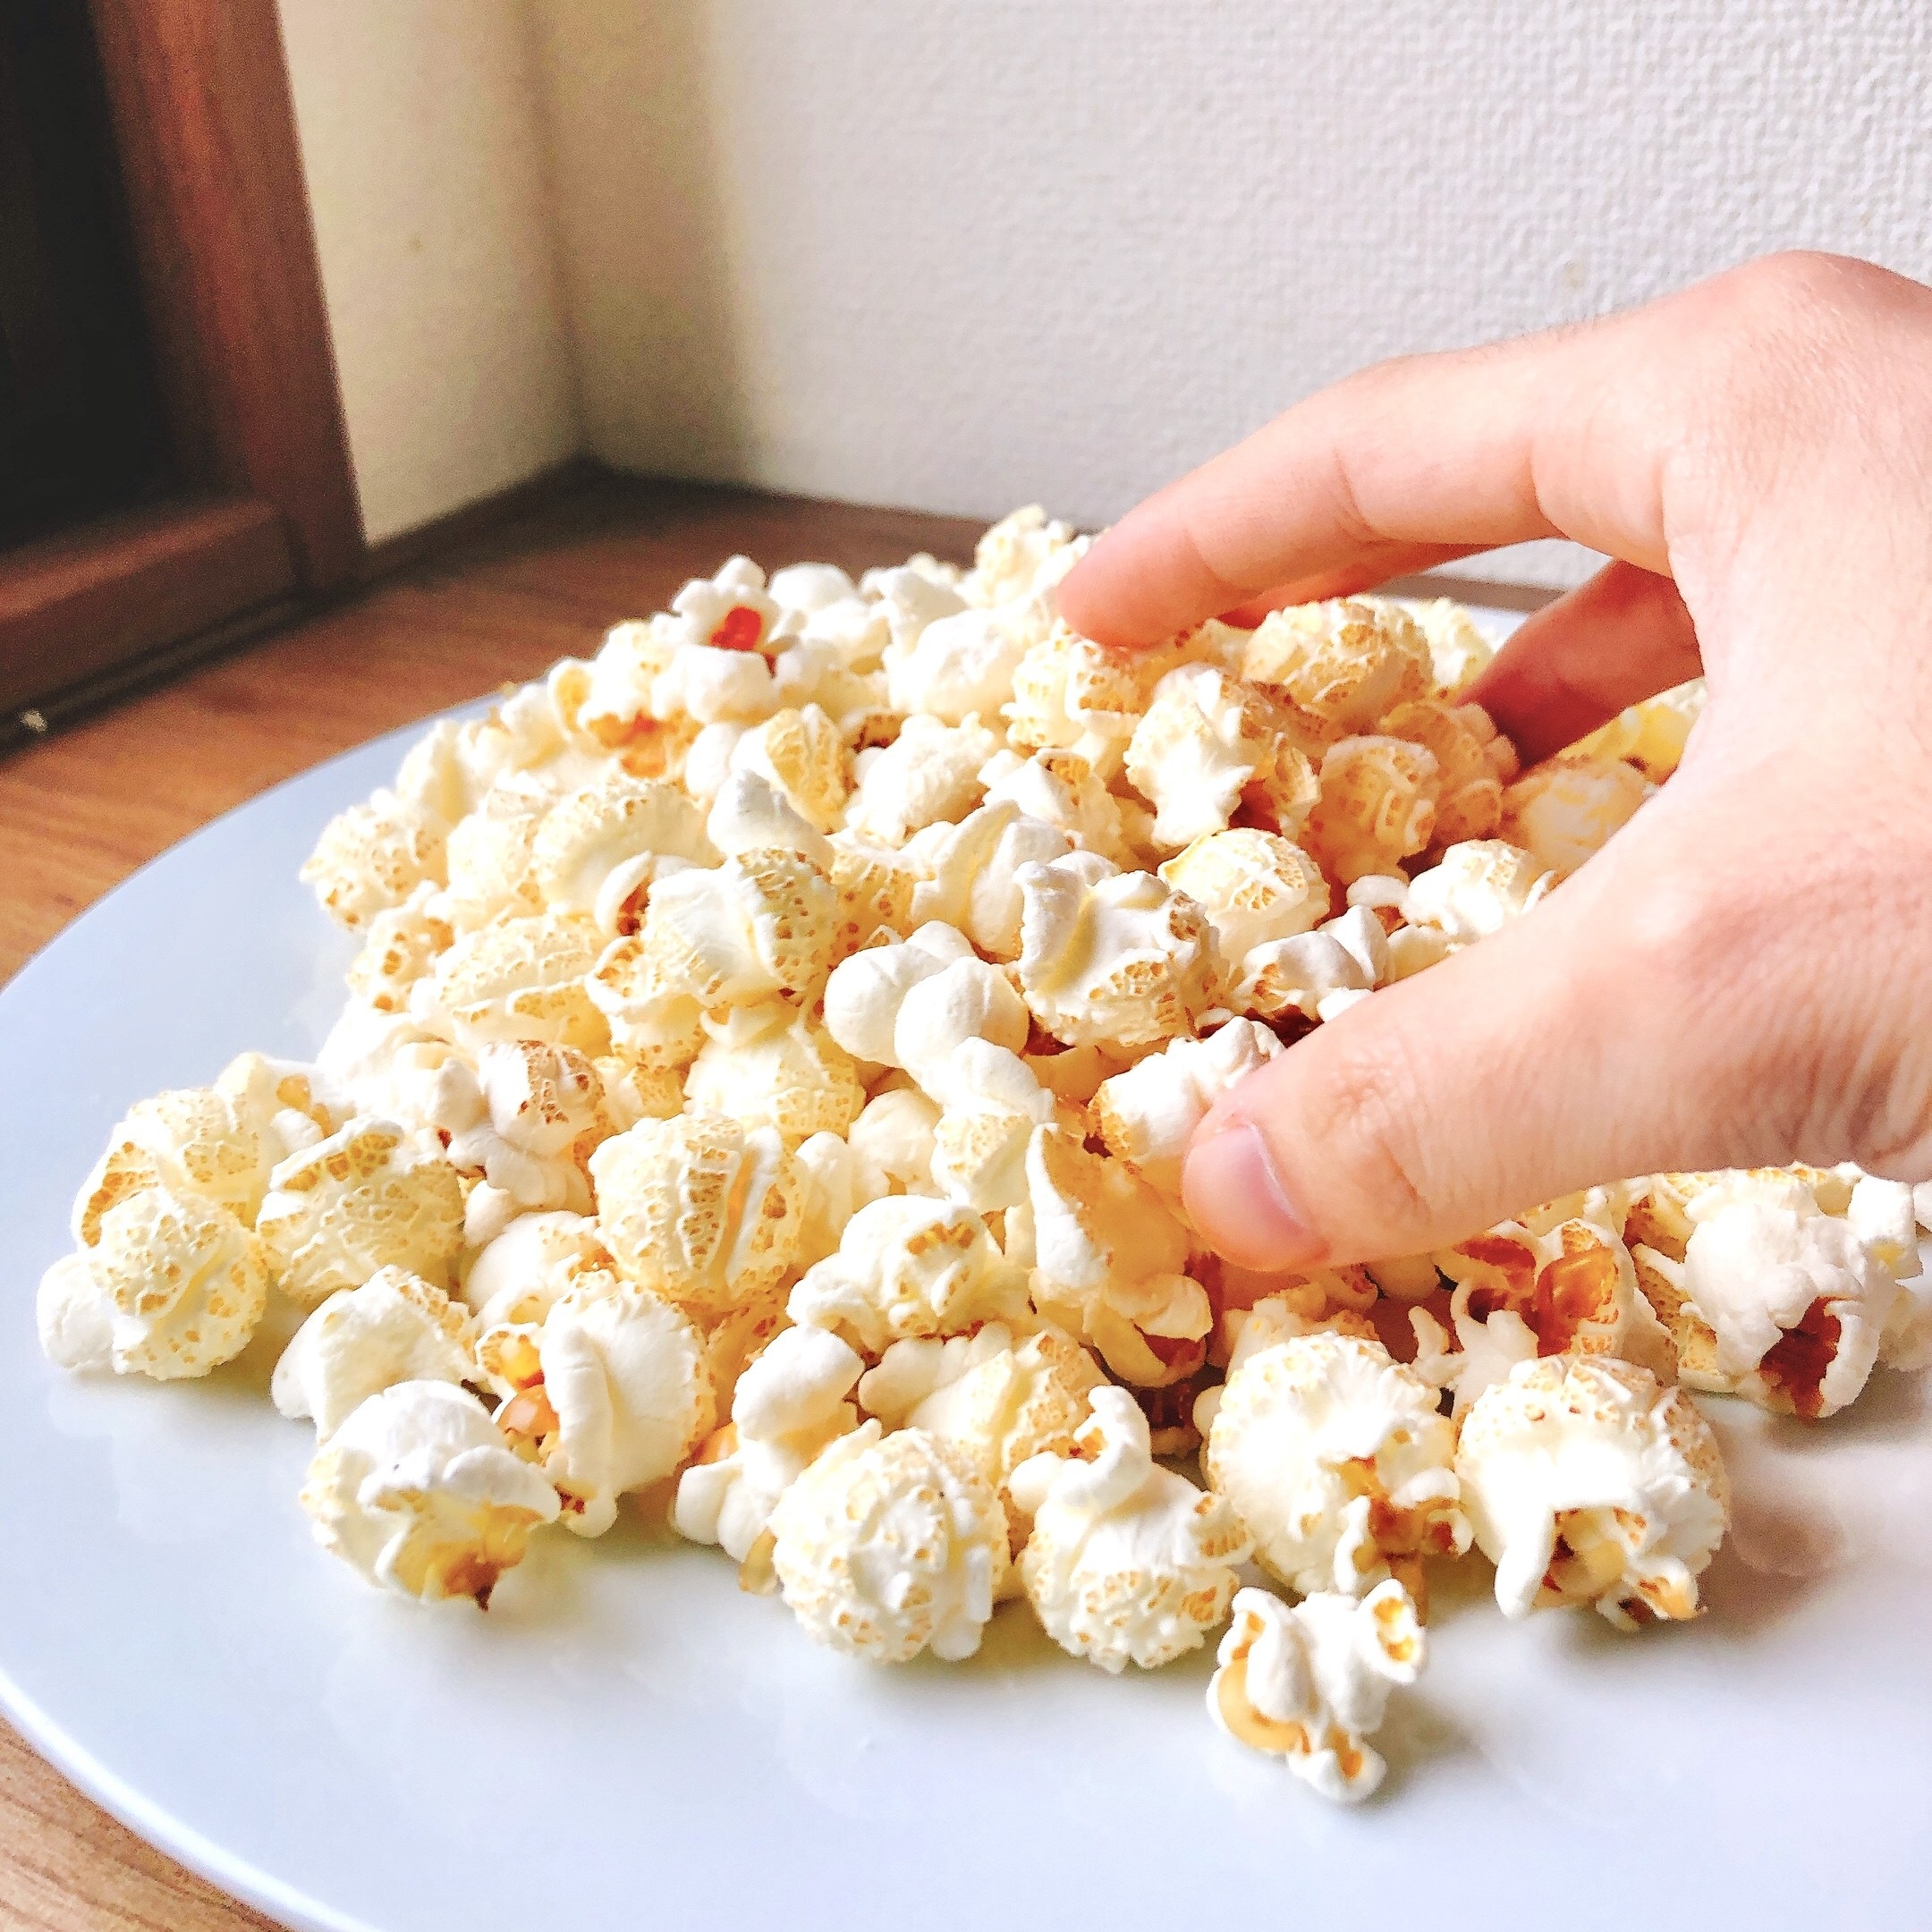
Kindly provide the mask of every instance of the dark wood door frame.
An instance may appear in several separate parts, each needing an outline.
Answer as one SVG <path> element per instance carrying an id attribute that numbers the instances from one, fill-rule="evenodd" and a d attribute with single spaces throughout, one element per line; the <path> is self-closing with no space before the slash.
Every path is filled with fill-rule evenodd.
<path id="1" fill-rule="evenodd" d="M 182 493 L 180 499 L 0 553 L 0 721 L 41 715 L 189 641 L 354 581 L 366 554 L 275 0 L 89 0 L 133 226 L 140 279 Z"/>

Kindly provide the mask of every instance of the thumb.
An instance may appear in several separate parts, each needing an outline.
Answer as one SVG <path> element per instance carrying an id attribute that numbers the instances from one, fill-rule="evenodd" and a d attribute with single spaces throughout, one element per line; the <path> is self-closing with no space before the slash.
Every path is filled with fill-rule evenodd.
<path id="1" fill-rule="evenodd" d="M 1658 799 L 1572 877 L 1513 925 L 1412 978 L 1386 987 L 1310 1033 L 1224 1096 L 1197 1130 L 1184 1168 L 1184 1205 L 1200 1237 L 1238 1266 L 1271 1272 L 1428 1252 L 1579 1187 L 1655 1171 L 1767 1164 L 1791 1158 L 1775 1070 L 1798 1057 L 1778 1053 L 1779 1009 L 1765 948 L 1737 929 L 1735 900 L 1687 860 L 1698 846 L 1698 825 Z"/>

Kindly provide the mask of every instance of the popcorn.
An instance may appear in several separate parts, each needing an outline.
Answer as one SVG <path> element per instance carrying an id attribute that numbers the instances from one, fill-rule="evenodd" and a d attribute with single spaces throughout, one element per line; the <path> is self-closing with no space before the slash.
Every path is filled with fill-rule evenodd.
<path id="1" fill-rule="evenodd" d="M 431 1381 L 460 1385 L 474 1377 L 472 1324 L 468 1310 L 433 1285 L 403 1269 L 386 1266 L 357 1288 L 335 1292 L 309 1316 L 276 1361 L 270 1391 L 276 1411 L 291 1419 L 313 1419 L 318 1443 L 325 1444 L 363 1401 L 401 1382 Z"/>
<path id="2" fill-rule="evenodd" d="M 929 1169 L 932 1184 L 945 1195 L 987 1213 L 1016 1208 L 1027 1200 L 1026 1154 L 1034 1128 L 1053 1121 L 1055 1103 L 1024 1060 L 1007 1047 L 976 1038 L 962 1043 L 943 1058 L 922 1063 L 928 1089 L 945 1104 L 933 1128 Z M 940 987 L 945 973 L 919 987 Z"/>
<path id="3" fill-rule="evenodd" d="M 1160 679 L 1170 670 L 1206 655 L 1199 638 L 1188 638 L 1129 654 L 1111 652 L 1055 622 L 1046 636 L 1030 644 L 1013 674 L 1013 697 L 1004 709 L 1011 745 L 1026 752 L 1055 748 L 1071 750 L 1086 761 L 1104 782 L 1111 782 L 1122 767 L 1124 752 Z"/>
<path id="4" fill-rule="evenodd" d="M 437 888 L 426 879 L 401 904 L 376 913 L 368 920 L 363 945 L 348 970 L 347 981 L 352 995 L 377 1011 L 398 1014 L 408 1012 L 411 987 L 431 972 L 438 957 L 453 943 L 454 928 L 434 910 L 439 897 Z"/>
<path id="5" fill-rule="evenodd" d="M 956 826 L 938 828 L 942 835 L 921 854 L 932 874 L 911 887 L 910 918 L 921 926 L 936 921 L 957 929 L 982 952 L 996 959 L 1010 960 L 1020 952 L 1023 896 L 1017 880 L 1021 866 L 1063 858 L 1073 847 L 1070 835 L 1056 826 L 1026 815 L 1010 796 L 979 806 Z M 986 768 L 989 772 L 1000 762 L 996 757 Z"/>
<path id="6" fill-rule="evenodd" d="M 884 1436 L 874 1420 L 830 1442 L 778 1500 L 770 1520 L 771 1563 L 788 1603 L 809 1636 L 841 1651 L 877 1662 L 904 1663 L 928 1648 L 939 1658 L 954 1662 L 975 1653 L 1008 1570 L 1007 1526 L 1000 1501 L 962 1455 L 915 1428 Z"/>
<path id="7" fill-rule="evenodd" d="M 1419 699 L 1395 706 L 1378 724 L 1380 732 L 1424 746 L 1436 759 L 1438 779 L 1434 841 L 1444 845 L 1493 837 L 1501 820 L 1503 784 L 1514 777 L 1520 766 L 1513 746 L 1499 734 L 1488 714 L 1476 704 L 1447 705 L 1433 699 Z"/>
<path id="8" fill-rule="evenodd" d="M 1346 885 L 1365 875 L 1393 873 L 1402 860 L 1421 852 L 1435 836 L 1440 776 L 1434 755 L 1424 746 L 1389 735 L 1346 737 L 1326 750 L 1320 768 L 1320 796 L 1307 821 L 1305 843 L 1330 875 Z"/>
<path id="9" fill-rule="evenodd" d="M 724 1023 L 708 1023 L 711 1037 L 695 1058 L 684 1080 L 684 1102 L 696 1110 L 731 1118 L 748 1129 L 773 1128 L 790 1148 L 819 1133 L 843 1134 L 865 1105 L 865 1094 L 852 1060 L 822 1026 L 777 1002 L 736 1009 Z"/>
<path id="10" fill-rule="evenodd" d="M 1427 640 L 1435 696 L 1445 702 L 1455 702 L 1464 695 L 1495 657 L 1495 648 L 1471 615 L 1453 600 L 1443 597 L 1411 606 L 1412 615 Z"/>
<path id="11" fill-rule="evenodd" d="M 782 708 L 740 737 L 731 755 L 731 771 L 762 777 L 774 786 L 793 809 L 821 835 L 838 825 L 848 792 L 844 745 L 837 728 L 818 704 L 809 703 L 800 708 Z"/>
<path id="12" fill-rule="evenodd" d="M 834 951 L 835 962 L 849 957 L 884 927 L 897 934 L 922 922 L 912 918 L 912 908 L 920 877 L 894 852 L 870 847 L 843 835 L 831 846 L 826 865 L 838 898 L 839 913 Z"/>
<path id="13" fill-rule="evenodd" d="M 541 1475 L 508 1449 L 479 1399 L 443 1381 L 399 1383 L 367 1400 L 342 1424 L 311 1462 L 301 1498 L 318 1542 L 350 1563 L 371 1582 L 425 1601 L 467 1596 L 485 1608 L 502 1573 L 523 1559 L 530 1530 L 558 1516 L 558 1497 Z"/>
<path id="14" fill-rule="evenodd" d="M 615 1522 L 617 1498 L 671 1475 L 711 1430 L 716 1413 L 701 1335 L 672 1301 L 647 1288 L 592 1275 L 553 1304 L 536 1329 L 498 1328 L 485 1333 L 478 1346 L 479 1361 L 505 1398 L 496 1422 L 513 1450 L 539 1467 L 557 1495 L 563 1524 L 582 1537 L 600 1536 Z"/>
<path id="15" fill-rule="evenodd" d="M 1278 686 L 1298 707 L 1344 732 L 1366 732 L 1398 704 L 1422 697 L 1435 681 L 1430 642 L 1418 620 L 1399 606 L 1380 598 L 1353 597 L 1289 607 L 1270 614 L 1250 637 L 1241 666 L 1241 676 L 1263 685 Z"/>
<path id="16" fill-rule="evenodd" d="M 678 1069 L 647 1066 L 638 1060 L 620 1053 L 598 1056 L 590 1062 L 602 1083 L 605 1110 L 611 1132 L 624 1131 L 643 1118 L 671 1118 L 682 1109 L 682 1079 Z"/>
<path id="17" fill-rule="evenodd" d="M 861 1204 L 890 1192 L 932 1193 L 936 1128 L 940 1116 L 940 1107 L 914 1087 L 882 1091 L 869 1102 L 851 1128 L 847 1139 L 854 1165 L 855 1203 Z"/>
<path id="18" fill-rule="evenodd" d="M 1024 652 L 1024 640 L 1009 630 L 998 610 L 969 608 L 929 622 L 904 655 L 888 654 L 888 694 L 892 708 L 905 715 L 928 715 L 951 726 L 963 724 L 970 716 L 993 716 L 1012 696 L 1013 674 Z"/>
<path id="19" fill-rule="evenodd" d="M 784 614 L 795 613 L 811 615 L 858 596 L 851 577 L 836 565 L 819 563 L 801 563 L 781 569 L 771 576 L 767 586 L 767 594 Z"/>
<path id="20" fill-rule="evenodd" d="M 597 1220 L 589 1215 L 560 1210 L 523 1214 L 468 1258 L 462 1283 L 462 1299 L 484 1327 L 507 1324 L 540 1323 L 553 1304 L 574 1286 L 581 1274 L 610 1268 L 614 1265 L 600 1237 Z"/>
<path id="21" fill-rule="evenodd" d="M 1297 1777 L 1333 1801 L 1355 1802 L 1374 1793 L 1385 1777 L 1385 1763 L 1366 1741 L 1382 1723 L 1390 1687 L 1415 1682 L 1426 1659 L 1426 1636 L 1403 1585 L 1391 1578 L 1360 1599 L 1339 1593 L 1315 1592 L 1292 1608 L 1259 1589 L 1242 1589 L 1233 1598 L 1232 1625 L 1222 1640 L 1207 1699 L 1210 1714 L 1222 1731 L 1253 1750 L 1282 1757 Z"/>
<path id="22" fill-rule="evenodd" d="M 1436 865 L 1418 874 L 1401 900 L 1402 915 L 1413 924 L 1437 927 L 1454 945 L 1465 945 L 1490 936 L 1531 909 L 1556 882 L 1556 876 L 1526 851 L 1500 840 L 1487 839 L 1451 843 Z"/>
<path id="23" fill-rule="evenodd" d="M 1005 1261 L 979 1214 L 961 1205 L 910 1196 L 892 1196 L 869 1202 L 852 1215 L 843 1231 L 837 1252 L 807 1270 L 792 1291 L 787 1309 L 794 1323 L 837 1331 L 866 1355 L 876 1357 L 899 1337 L 953 1334 L 988 1320 L 1022 1321 L 1030 1314 L 1024 1275 Z"/>
<path id="24" fill-rule="evenodd" d="M 601 1144 L 589 1158 L 602 1238 L 628 1279 L 695 1309 L 723 1311 L 771 1292 L 790 1264 L 801 1233 L 801 1187 L 795 1163 L 774 1129 L 747 1129 L 718 1115 L 688 1114 L 669 1121 L 645 1121 Z"/>
<path id="25" fill-rule="evenodd" d="M 1349 911 L 1310 932 L 1252 947 L 1243 960 L 1241 976 L 1229 995 L 1231 1003 L 1244 1012 L 1272 1019 L 1294 1010 L 1309 1018 L 1329 1018 L 1353 997 L 1366 994 L 1384 979 L 1391 967 L 1389 944 L 1375 914 L 1366 906 L 1352 906 Z"/>
<path id="26" fill-rule="evenodd" d="M 1222 1621 L 1237 1586 L 1235 1566 L 1248 1555 L 1249 1543 L 1224 1502 L 1153 1462 L 1148 1420 L 1125 1390 L 1103 1385 L 1091 1391 L 1091 1418 L 1077 1434 L 1074 1455 L 1043 1452 L 1014 1469 L 1010 1482 L 1016 1506 L 1033 1521 L 1020 1562 L 1021 1581 L 1044 1630 L 1060 1647 L 1115 1675 L 1129 1663 L 1155 1669 L 1193 1649 Z"/>
<path id="27" fill-rule="evenodd" d="M 973 962 L 972 948 L 964 936 L 948 926 L 930 922 L 921 926 L 908 941 L 864 949 L 839 964 L 830 976 L 825 990 L 825 1023 L 835 1040 L 859 1061 L 878 1066 L 898 1066 L 896 1032 L 902 1005 L 913 987 L 956 962 Z"/>
<path id="28" fill-rule="evenodd" d="M 731 1422 L 711 1437 L 678 1482 L 671 1521 L 689 1540 L 721 1546 L 733 1560 L 744 1564 L 766 1531 L 777 1503 L 827 1443 L 858 1427 L 858 1412 L 848 1398 L 864 1367 L 862 1359 L 834 1334 L 817 1328 L 789 1328 L 776 1335 L 739 1377 Z"/>
<path id="29" fill-rule="evenodd" d="M 488 787 L 471 811 L 454 826 L 448 835 L 446 887 L 433 904 L 437 916 L 458 932 L 473 932 L 501 917 L 525 917 L 542 911 L 541 889 L 533 869 L 534 843 L 555 801 L 550 792 L 534 778 L 513 775 Z"/>
<path id="30" fill-rule="evenodd" d="M 733 555 L 710 578 L 688 580 L 673 601 L 672 613 L 682 622 L 677 636 L 686 648 L 708 648 L 724 652 L 755 653 L 765 645 L 778 615 L 778 606 L 766 592 L 765 572 L 747 556 Z"/>
<path id="31" fill-rule="evenodd" d="M 1076 853 L 1050 863 L 1026 865 L 1017 875 L 1023 902 L 1018 976 L 1027 1005 L 1043 1028 L 1070 1046 L 1099 1041 L 1129 1047 L 1192 1033 L 1211 1000 L 1220 965 L 1211 929 L 1200 907 L 1150 874 L 1118 872 L 1094 853 Z"/>
<path id="32" fill-rule="evenodd" d="M 1644 776 L 1659 784 L 1674 774 L 1683 757 L 1692 729 L 1703 710 L 1707 692 L 1701 676 L 1641 701 L 1627 708 L 1572 748 L 1579 754 L 1593 760 L 1623 759 L 1635 765 Z"/>
<path id="33" fill-rule="evenodd" d="M 368 803 L 351 807 L 328 822 L 315 850 L 301 869 L 300 879 L 313 886 L 323 909 L 340 925 L 352 931 L 364 928 L 377 914 L 402 904 L 419 884 L 441 885 L 445 876 L 447 826 L 444 820 L 390 792 L 377 791 Z"/>
<path id="34" fill-rule="evenodd" d="M 1636 769 L 1621 762 L 1563 756 L 1533 768 L 1508 787 L 1504 797 L 1503 837 L 1526 851 L 1559 879 L 1566 878 L 1631 818 L 1653 790 Z"/>
<path id="35" fill-rule="evenodd" d="M 1331 908 L 1330 888 L 1311 857 L 1284 837 L 1256 829 L 1243 828 L 1214 833 L 1195 841 L 1159 868 L 1159 877 L 1200 906 L 1208 919 L 1225 971 L 1237 981 L 1248 977 L 1250 957 L 1257 948 L 1305 934 L 1327 918 Z"/>
<path id="36" fill-rule="evenodd" d="M 1070 525 L 1057 520 L 1048 521 L 1039 504 L 1019 508 L 987 529 L 976 545 L 974 568 L 964 588 L 971 601 L 993 606 L 1027 597 L 1060 581 L 1087 547 L 1087 540 L 1075 536 Z"/>
<path id="37" fill-rule="evenodd" d="M 311 1148 L 297 1152 L 275 1167 L 256 1224 L 270 1266 L 284 1292 L 301 1308 L 313 1308 L 338 1290 L 357 1288 L 385 1266 L 400 1267 L 443 1288 L 462 1242 L 463 1195 L 454 1166 L 439 1152 L 424 1151 L 391 1122 L 360 1115 Z"/>
<path id="38" fill-rule="evenodd" d="M 568 796 L 546 813 L 531 844 L 530 865 L 542 902 L 550 911 L 588 916 L 606 936 L 634 929 L 642 897 L 655 879 L 683 866 L 710 866 L 719 857 L 706 835 L 705 821 L 695 804 L 674 785 L 650 779 L 632 779 L 619 772 Z"/>
<path id="39" fill-rule="evenodd" d="M 45 1352 L 61 1366 L 143 1374 L 162 1380 L 203 1377 L 242 1351 L 258 1326 L 266 1307 L 270 1273 L 262 1243 L 235 1216 L 216 1203 L 155 1183 L 105 1207 L 93 1228 L 94 1239 L 81 1252 L 55 1264 L 42 1279 L 36 1301 L 37 1328 Z"/>
<path id="40" fill-rule="evenodd" d="M 683 979 L 673 977 L 674 967 L 637 935 L 618 937 L 602 952 L 582 983 L 587 996 L 605 1021 L 612 1047 L 645 1074 L 680 1072 L 695 1056 L 704 1042 L 704 1008 Z"/>
<path id="41" fill-rule="evenodd" d="M 819 1131 L 808 1136 L 794 1151 L 801 1188 L 801 1233 L 793 1263 L 802 1270 L 835 1251 L 844 1226 L 854 1210 L 858 1162 L 847 1140 L 834 1131 Z"/>
<path id="42" fill-rule="evenodd" d="M 877 845 L 898 848 L 924 826 L 959 820 L 977 804 L 985 789 L 979 773 L 999 747 L 994 733 L 972 717 L 953 727 L 919 714 L 908 718 L 893 744 L 863 755 L 859 783 L 847 805 L 846 827 L 858 837 Z"/>
<path id="43" fill-rule="evenodd" d="M 1090 764 L 1071 751 L 1049 748 L 1034 751 L 1029 758 L 1011 750 L 996 753 L 979 775 L 986 786 L 984 810 L 1009 802 L 1029 819 L 1055 828 L 1073 844 L 1114 860 L 1123 860 L 1122 802 L 1112 795 Z"/>
<path id="44" fill-rule="evenodd" d="M 1204 1450 L 1203 1468 L 1212 1488 L 1225 1496 L 1254 1538 L 1257 1561 L 1303 1594 L 1329 1589 L 1357 1596 L 1394 1573 L 1419 1590 L 1421 1557 L 1458 1554 L 1468 1548 L 1471 1529 L 1460 1506 L 1453 1428 L 1438 1411 L 1436 1393 L 1375 1343 L 1340 1335 L 1319 1333 L 1276 1343 L 1248 1358 L 1230 1376 Z"/>
<path id="45" fill-rule="evenodd" d="M 1094 1099 L 1092 1118 L 1108 1150 L 1172 1200 L 1180 1199 L 1183 1158 L 1191 1135 L 1215 1103 L 1242 1079 L 1280 1054 L 1280 1043 L 1267 1029 L 1250 1020 L 1228 1021 L 1205 1040 L 1179 1039 L 1102 1082 Z"/>
<path id="46" fill-rule="evenodd" d="M 1157 808 L 1153 830 L 1157 842 L 1172 849 L 1226 828 L 1250 787 L 1261 795 L 1268 819 L 1279 831 L 1298 832 L 1319 795 L 1314 767 L 1290 738 L 1291 722 L 1268 693 L 1212 665 L 1196 664 L 1172 670 L 1161 679 L 1127 746 L 1124 761 L 1127 778 Z"/>
<path id="47" fill-rule="evenodd" d="M 1692 1228 L 1684 1258 L 1682 1291 L 1716 1337 L 1716 1369 L 1737 1389 L 1765 1407 L 1813 1419 L 1836 1412 L 1861 1391 L 1877 1358 L 1880 1341 L 1898 1292 L 1897 1280 L 1848 1222 L 1822 1212 L 1812 1191 L 1793 1176 L 1765 1182 L 1738 1175 L 1703 1191 L 1688 1204 Z"/>
<path id="48" fill-rule="evenodd" d="M 473 1055 L 492 1041 L 537 1040 L 594 1054 L 606 1050 L 608 1029 L 585 987 L 585 977 L 597 965 L 604 940 L 592 920 L 577 915 L 549 913 L 512 918 L 463 934 L 438 959 L 432 972 L 411 989 L 411 1017 Z"/>
<path id="49" fill-rule="evenodd" d="M 1641 1368 L 1612 1359 L 1556 1356 L 1521 1365 L 1479 1398 L 1462 1424 L 1455 1464 L 1476 1541 L 1496 1565 L 1496 1599 L 1508 1616 L 1557 1604 L 1589 1603 L 1620 1629 L 1694 1615 L 1699 1606 L 1698 1577 L 1714 1555 L 1728 1524 L 1728 1486 L 1714 1436 L 1688 1398 Z"/>

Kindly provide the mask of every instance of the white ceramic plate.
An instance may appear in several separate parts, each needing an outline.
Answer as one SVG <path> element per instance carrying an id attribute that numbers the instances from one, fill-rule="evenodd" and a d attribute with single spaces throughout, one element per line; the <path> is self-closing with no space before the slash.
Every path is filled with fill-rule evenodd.
<path id="1" fill-rule="evenodd" d="M 34 1283 L 64 1248 L 69 1200 L 124 1105 L 159 1088 L 207 1080 L 238 1049 L 310 1053 L 336 1008 L 348 951 L 293 877 L 326 817 L 391 775 L 407 733 L 311 771 L 199 833 L 88 912 L 0 995 L 0 1704 L 44 1753 L 136 1831 L 290 1925 L 391 1932 L 566 1932 L 606 1925 L 977 1928 L 994 1923 L 1348 1923 L 1385 1911 L 1445 1929 L 1665 1922 L 1816 1928 L 1923 1924 L 1932 1867 L 1923 1818 L 1932 1783 L 1932 1393 L 1922 1379 L 1883 1373 L 1855 1412 L 1815 1432 L 1711 1402 L 1740 1496 L 1737 1534 L 1707 1578 L 1708 1618 L 1626 1639 L 1586 1613 L 1504 1624 L 1478 1561 L 1439 1590 L 1429 1671 L 1381 1738 L 1393 1769 L 1378 1801 L 1340 1811 L 1218 1735 L 1202 1707 L 1211 1654 L 1116 1682 L 1050 1648 L 1019 1604 L 1002 1609 L 976 1662 L 879 1670 L 815 1649 L 777 1602 L 742 1597 L 728 1561 L 633 1526 L 593 1545 L 550 1535 L 480 1614 L 385 1598 L 311 1544 L 295 1500 L 310 1436 L 267 1406 L 266 1348 L 199 1385 L 64 1377 L 42 1360 L 33 1337 Z"/>

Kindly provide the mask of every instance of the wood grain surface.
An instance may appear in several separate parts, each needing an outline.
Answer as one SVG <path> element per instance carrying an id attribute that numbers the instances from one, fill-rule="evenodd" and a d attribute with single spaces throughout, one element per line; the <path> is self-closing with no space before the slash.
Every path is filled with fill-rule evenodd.
<path id="1" fill-rule="evenodd" d="M 906 513 L 611 480 L 484 539 L 416 566 L 345 605 L 0 760 L 0 981 L 11 977 L 34 952 L 121 878 L 216 814 L 343 749 L 503 684 L 532 677 L 560 655 L 589 653 L 612 621 L 662 607 L 684 579 L 741 550 L 772 566 L 810 556 L 856 569 L 925 548 L 965 562 L 979 525 Z M 67 1784 L 0 1723 L 0 1932 L 229 1932 L 267 1925 L 138 1840 Z"/>

